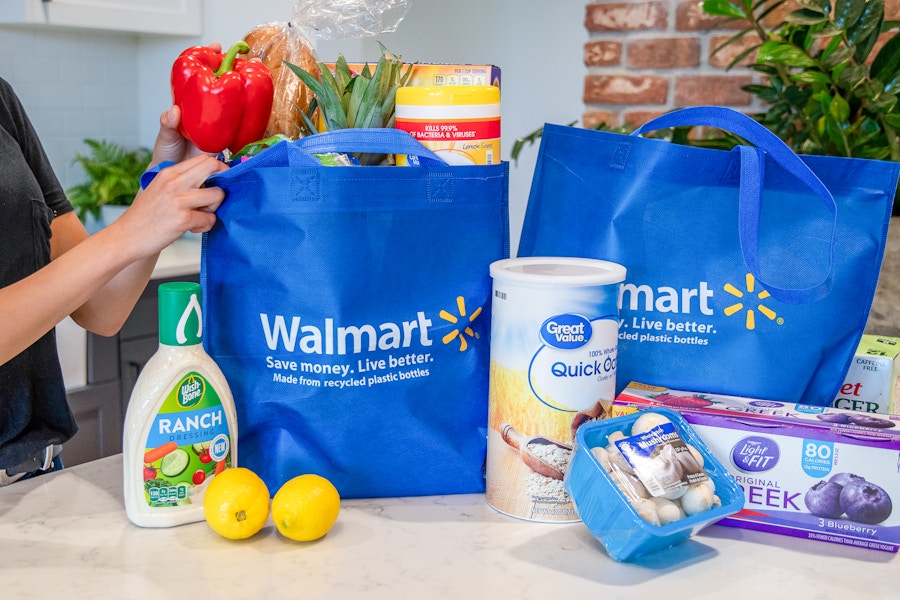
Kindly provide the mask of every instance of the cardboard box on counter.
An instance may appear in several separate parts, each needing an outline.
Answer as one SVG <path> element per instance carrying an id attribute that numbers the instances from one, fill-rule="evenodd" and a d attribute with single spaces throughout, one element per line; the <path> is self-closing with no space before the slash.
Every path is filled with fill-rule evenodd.
<path id="1" fill-rule="evenodd" d="M 410 77 L 406 85 L 413 86 L 442 86 L 465 85 L 492 85 L 500 88 L 501 72 L 500 68 L 492 65 L 414 63 Z M 355 72 L 361 72 L 366 63 L 348 63 L 349 68 Z M 325 63 L 329 69 L 334 70 L 334 63 Z M 369 68 L 374 71 L 377 63 L 370 63 Z"/>
<path id="2" fill-rule="evenodd" d="M 846 377 L 833 404 L 835 407 L 874 413 L 894 413 L 900 410 L 897 398 L 900 373 L 900 338 L 871 335 L 863 335 Z"/>
<path id="3" fill-rule="evenodd" d="M 900 501 L 900 417 L 758 399 L 680 391 L 633 382 L 616 399 L 611 413 L 616 416 L 655 406 L 664 406 L 678 410 L 741 485 L 745 495 L 744 510 L 722 520 L 718 524 L 891 552 L 900 550 L 900 507 L 893 504 Z"/>

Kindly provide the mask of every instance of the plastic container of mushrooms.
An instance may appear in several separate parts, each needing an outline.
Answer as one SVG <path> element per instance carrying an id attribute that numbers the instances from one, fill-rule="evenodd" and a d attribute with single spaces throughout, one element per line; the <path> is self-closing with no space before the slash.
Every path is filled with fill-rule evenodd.
<path id="1" fill-rule="evenodd" d="M 711 523 L 740 511 L 744 503 L 744 495 L 736 480 L 712 454 L 691 426 L 675 411 L 660 406 L 615 418 L 586 423 L 577 430 L 573 456 L 563 484 L 584 523 L 615 561 L 628 561 L 684 541 Z"/>

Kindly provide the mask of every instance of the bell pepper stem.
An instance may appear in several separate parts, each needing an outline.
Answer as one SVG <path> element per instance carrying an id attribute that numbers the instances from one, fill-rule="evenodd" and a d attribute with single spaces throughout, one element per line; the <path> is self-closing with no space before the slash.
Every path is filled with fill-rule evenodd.
<path id="1" fill-rule="evenodd" d="M 218 70 L 215 71 L 216 77 L 220 77 L 226 73 L 230 72 L 233 68 L 235 59 L 237 55 L 249 52 L 249 45 L 243 41 L 238 41 L 230 47 L 223 60 Z"/>

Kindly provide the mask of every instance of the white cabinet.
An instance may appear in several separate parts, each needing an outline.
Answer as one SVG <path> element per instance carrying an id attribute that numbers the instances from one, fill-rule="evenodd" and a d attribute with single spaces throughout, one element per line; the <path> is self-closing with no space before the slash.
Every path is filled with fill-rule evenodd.
<path id="1" fill-rule="evenodd" d="M 0 6 L 0 23 L 55 26 L 146 33 L 198 36 L 202 34 L 202 0 L 4 0 Z"/>

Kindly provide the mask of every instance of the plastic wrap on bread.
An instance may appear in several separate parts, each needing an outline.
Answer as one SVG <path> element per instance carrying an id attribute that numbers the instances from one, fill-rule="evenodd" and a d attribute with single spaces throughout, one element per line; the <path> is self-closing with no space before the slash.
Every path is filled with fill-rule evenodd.
<path id="1" fill-rule="evenodd" d="M 271 71 L 275 89 L 271 116 L 266 130 L 265 138 L 280 134 L 294 139 L 307 133 L 302 114 L 307 112 L 314 97 L 312 92 L 287 66 L 285 62 L 296 65 L 318 77 L 317 57 L 311 45 L 299 28 L 287 22 L 274 22 L 260 25 L 249 32 L 244 39 L 250 48 L 248 57 L 260 59 Z"/>

